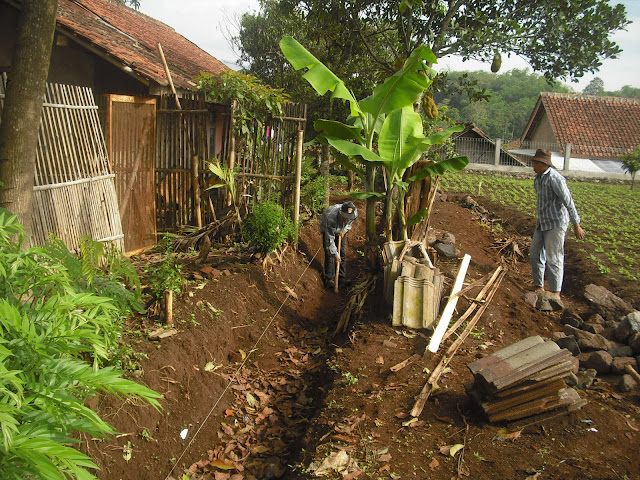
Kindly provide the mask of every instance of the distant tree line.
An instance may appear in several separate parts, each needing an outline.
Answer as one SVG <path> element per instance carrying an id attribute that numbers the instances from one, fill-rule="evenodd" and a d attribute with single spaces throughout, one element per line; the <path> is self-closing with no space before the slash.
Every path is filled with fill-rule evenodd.
<path id="1" fill-rule="evenodd" d="M 520 137 L 528 121 L 541 92 L 553 92 L 576 93 L 573 89 L 562 83 L 549 84 L 543 75 L 532 73 L 527 69 L 514 69 L 500 74 L 480 71 L 471 72 L 451 71 L 440 72 L 439 76 L 444 77 L 438 83 L 440 90 L 434 94 L 434 99 L 439 107 L 443 107 L 448 116 L 456 122 L 473 122 L 490 137 L 508 140 Z M 618 91 L 605 91 L 603 81 L 597 77 L 583 90 L 584 94 L 640 98 L 640 88 L 625 86 Z M 471 101 L 468 96 L 455 87 L 461 77 L 484 93 L 477 101 Z"/>

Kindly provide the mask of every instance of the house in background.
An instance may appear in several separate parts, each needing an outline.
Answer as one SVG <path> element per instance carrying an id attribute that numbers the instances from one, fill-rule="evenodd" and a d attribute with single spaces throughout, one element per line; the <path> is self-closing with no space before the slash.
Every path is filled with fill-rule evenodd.
<path id="1" fill-rule="evenodd" d="M 510 166 L 523 166 L 525 165 L 518 157 L 513 155 L 502 147 L 499 139 L 492 139 L 488 136 L 478 127 L 472 122 L 467 122 L 461 125 L 465 128 L 462 131 L 454 133 L 451 138 L 455 146 L 455 150 L 458 155 L 467 156 L 471 164 L 507 165 Z M 499 156 L 495 155 L 499 148 Z"/>
<path id="2" fill-rule="evenodd" d="M 570 158 L 568 170 L 574 170 L 610 173 L 625 173 L 618 158 L 640 144 L 640 99 L 550 92 L 542 92 L 521 137 L 521 145 L 519 149 L 510 151 L 526 160 L 531 158 L 537 148 L 545 148 L 553 152 L 552 160 L 557 169 L 566 169 L 565 160 Z"/>
<path id="3" fill-rule="evenodd" d="M 229 106 L 207 103 L 202 94 L 193 91 L 193 78 L 203 72 L 218 74 L 229 69 L 222 63 L 179 34 L 169 26 L 113 0 L 59 0 L 56 30 L 48 80 L 49 84 L 90 88 L 100 109 L 99 114 L 111 168 L 114 174 L 126 251 L 133 251 L 154 244 L 157 230 L 166 230 L 181 224 L 193 224 L 192 172 L 194 162 L 202 169 L 204 159 L 223 154 L 229 139 Z M 17 34 L 20 1 L 0 0 L 0 71 L 11 81 L 11 60 Z M 48 180 L 56 185 L 75 182 L 80 179 L 58 174 Z M 178 104 L 170 86 L 170 78 L 180 100 Z M 170 76 L 166 72 L 159 45 L 164 55 Z"/>

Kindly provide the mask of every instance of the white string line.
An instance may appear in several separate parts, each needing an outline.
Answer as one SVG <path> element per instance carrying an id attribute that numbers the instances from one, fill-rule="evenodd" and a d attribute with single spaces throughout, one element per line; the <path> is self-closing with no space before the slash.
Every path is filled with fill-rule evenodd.
<path id="1" fill-rule="evenodd" d="M 204 426 L 224 396 L 230 388 L 234 381 L 238 381 L 239 373 L 249 359 L 259 343 L 270 327 L 278 314 L 291 294 L 287 292 L 287 295 L 282 302 L 280 306 L 272 317 L 270 321 L 265 327 L 259 338 L 255 342 L 253 346 L 248 353 L 241 364 L 237 369 L 233 376 L 214 404 L 211 408 L 199 427 L 196 431 L 171 469 L 165 478 L 167 480 L 197 437 L 200 431 Z M 319 247 L 309 263 L 307 265 L 294 285 L 294 289 L 309 268 L 311 264 L 322 247 Z"/>

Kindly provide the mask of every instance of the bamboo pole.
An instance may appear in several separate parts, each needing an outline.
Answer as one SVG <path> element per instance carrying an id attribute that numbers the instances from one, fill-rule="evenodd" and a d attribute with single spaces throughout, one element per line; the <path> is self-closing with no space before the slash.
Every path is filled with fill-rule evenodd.
<path id="1" fill-rule="evenodd" d="M 336 265 L 335 270 L 336 268 L 334 283 L 334 292 L 338 294 L 339 269 L 340 271 L 340 262 L 336 262 Z M 338 259 L 340 259 L 341 251 L 341 243 L 342 237 L 343 236 L 339 235 L 338 240 Z"/>
<path id="2" fill-rule="evenodd" d="M 428 350 L 434 353 L 436 352 L 448 327 L 449 322 L 454 311 L 459 297 L 456 294 L 461 290 L 471 257 L 467 254 L 465 254 L 461 263 L 456 280 L 453 286 L 451 294 L 428 346 Z"/>
<path id="3" fill-rule="evenodd" d="M 192 155 L 192 180 L 194 195 L 195 218 L 197 227 L 202 228 L 201 198 L 199 180 L 199 175 L 198 168 L 199 168 L 197 155 Z"/>
<path id="4" fill-rule="evenodd" d="M 164 291 L 165 297 L 165 317 L 166 325 L 173 325 L 173 291 L 168 289 Z"/>
<path id="5" fill-rule="evenodd" d="M 297 144 L 296 167 L 295 174 L 294 197 L 294 225 L 298 228 L 300 209 L 301 176 L 303 156 L 304 131 L 301 127 L 298 131 Z"/>

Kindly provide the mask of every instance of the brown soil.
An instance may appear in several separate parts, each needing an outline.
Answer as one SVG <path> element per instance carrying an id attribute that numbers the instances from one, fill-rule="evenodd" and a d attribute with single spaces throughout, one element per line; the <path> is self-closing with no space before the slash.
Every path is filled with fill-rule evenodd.
<path id="1" fill-rule="evenodd" d="M 319 276 L 323 255 L 315 221 L 302 228 L 298 252 L 290 248 L 264 265 L 246 253 L 220 247 L 212 251 L 205 264 L 215 269 L 207 276 L 192 258 L 184 260 L 183 271 L 191 281 L 183 296 L 173 301 L 177 334 L 159 341 L 148 341 L 146 333 L 156 327 L 153 318 L 135 318 L 128 327 L 128 339 L 136 349 L 149 357 L 141 360 L 137 380 L 163 394 L 162 410 L 107 397 L 93 403 L 99 414 L 120 432 L 111 442 L 88 439 L 81 445 L 102 469 L 97 475 L 104 480 L 180 478 L 190 468 L 194 478 L 221 479 L 313 478 L 308 468 L 311 461 L 317 463 L 343 449 L 359 466 L 344 478 L 399 479 L 610 479 L 637 478 L 640 471 L 640 392 L 618 393 L 616 377 L 598 378 L 593 386 L 579 393 L 588 403 L 576 413 L 555 412 L 504 424 L 489 424 L 466 395 L 462 384 L 472 378 L 467 363 L 531 335 L 549 336 L 560 329 L 559 314 L 534 311 L 520 297 L 531 285 L 526 245 L 534 220 L 498 205 L 483 204 L 492 214 L 481 218 L 452 198 L 435 204 L 432 227 L 455 234 L 459 253 L 472 255 L 467 281 L 478 279 L 497 267 L 501 257 L 495 241 L 518 235 L 525 261 L 509 263 L 508 273 L 479 323 L 478 335 L 468 337 L 439 382 L 440 389 L 431 396 L 417 422 L 407 425 L 407 415 L 444 348 L 392 374 L 389 368 L 416 353 L 423 355 L 431 333 L 427 330 L 415 331 L 390 326 L 391 309 L 381 298 L 381 282 L 368 298 L 358 319 L 351 319 L 346 333 L 332 336 L 349 294 L 344 288 L 339 294 L 324 289 Z M 580 292 L 587 283 L 605 285 L 639 309 L 639 285 L 610 285 L 580 254 L 569 233 L 566 256 L 565 304 L 585 314 L 589 309 Z M 350 234 L 349 272 L 353 279 L 364 279 L 364 221 L 359 220 Z M 448 278 L 445 292 L 450 288 L 460 263 L 456 260 L 437 263 Z M 453 457 L 440 452 L 442 447 L 464 443 L 464 449 Z M 500 428 L 516 433 L 513 439 L 500 441 Z M 467 308 L 466 300 L 459 300 L 458 314 Z M 141 263 L 154 261 L 150 254 Z M 130 446 L 130 460 L 123 457 Z M 328 478 L 343 478 L 337 472 Z"/>

